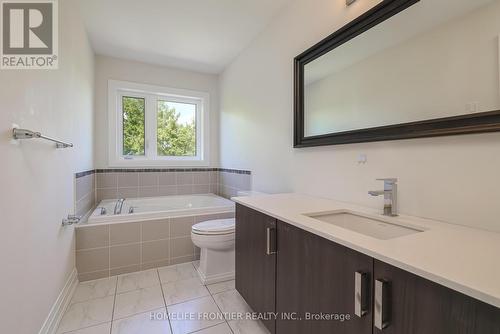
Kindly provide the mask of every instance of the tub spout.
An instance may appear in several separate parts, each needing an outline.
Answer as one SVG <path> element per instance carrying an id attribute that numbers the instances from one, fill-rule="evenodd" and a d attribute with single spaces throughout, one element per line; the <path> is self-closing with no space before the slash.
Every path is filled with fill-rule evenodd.
<path id="1" fill-rule="evenodd" d="M 121 214 L 122 210 L 123 204 L 125 200 L 126 199 L 122 198 L 120 200 L 119 198 L 115 205 L 114 212 L 115 215 L 117 215 Z"/>

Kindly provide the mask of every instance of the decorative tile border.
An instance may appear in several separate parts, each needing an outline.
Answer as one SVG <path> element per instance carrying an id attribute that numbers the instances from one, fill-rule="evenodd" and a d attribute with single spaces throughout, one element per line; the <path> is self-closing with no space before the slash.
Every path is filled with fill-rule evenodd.
<path id="1" fill-rule="evenodd" d="M 75 177 L 76 179 L 90 175 L 95 174 L 96 172 L 96 170 L 89 170 L 87 171 L 79 172 L 75 173 Z"/>
<path id="2" fill-rule="evenodd" d="M 251 175 L 251 171 L 246 170 L 228 169 L 222 168 L 218 168 L 217 171 L 222 172 L 230 173 L 239 174 Z"/>
<path id="3" fill-rule="evenodd" d="M 76 179 L 87 176 L 92 174 L 113 173 L 141 173 L 164 172 L 205 172 L 214 171 L 230 173 L 238 174 L 251 175 L 251 171 L 245 170 L 232 169 L 222 168 L 145 168 L 141 169 L 119 168 L 108 168 L 106 169 L 97 169 L 80 172 L 75 173 L 75 177 Z"/>
<path id="4" fill-rule="evenodd" d="M 206 172 L 215 171 L 231 173 L 251 175 L 251 171 L 245 170 L 230 169 L 220 168 L 165 168 L 163 169 L 155 168 L 135 169 L 125 168 L 111 168 L 107 169 L 96 169 L 94 173 L 139 173 L 162 172 Z"/>
<path id="5" fill-rule="evenodd" d="M 164 172 L 166 173 L 170 172 L 201 172 L 218 171 L 218 168 L 163 168 L 165 169 L 159 168 L 146 168 L 142 169 L 118 168 L 110 169 L 96 169 L 96 173 L 100 174 L 105 173 L 141 173 Z"/>

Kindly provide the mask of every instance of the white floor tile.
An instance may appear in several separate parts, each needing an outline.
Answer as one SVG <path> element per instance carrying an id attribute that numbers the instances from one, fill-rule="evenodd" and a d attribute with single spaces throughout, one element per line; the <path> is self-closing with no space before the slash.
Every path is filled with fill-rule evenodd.
<path id="1" fill-rule="evenodd" d="M 118 278 L 117 293 L 121 293 L 154 286 L 160 284 L 157 271 L 156 269 L 121 275 Z"/>
<path id="2" fill-rule="evenodd" d="M 213 284 L 207 285 L 207 287 L 211 294 L 215 294 L 235 289 L 235 280 L 229 280 L 231 281 L 227 281 Z"/>
<path id="3" fill-rule="evenodd" d="M 174 334 L 181 334 L 190 333 L 225 322 L 222 315 L 213 300 L 211 296 L 195 299 L 187 302 L 174 305 L 167 308 L 171 317 L 171 325 Z"/>
<path id="4" fill-rule="evenodd" d="M 66 334 L 108 334 L 110 333 L 111 323 L 107 323 L 99 325 L 90 327 L 89 327 L 75 331 L 69 332 Z"/>
<path id="5" fill-rule="evenodd" d="M 252 312 L 252 310 L 238 292 L 237 290 L 230 290 L 222 293 L 214 294 L 213 297 L 221 310 L 225 313 L 230 313 L 234 312 L 243 313 Z M 257 320 L 236 319 L 232 320 L 228 319 L 228 322 L 234 334 L 268 334 L 269 332 L 261 322 Z M 242 317 L 245 317 L 244 313 Z"/>
<path id="6" fill-rule="evenodd" d="M 213 295 L 215 301 L 221 310 L 221 311 L 226 313 L 233 312 L 240 312 L 244 313 L 247 312 L 252 312 L 250 308 L 245 301 L 238 292 L 236 289 L 228 291 Z"/>
<path id="7" fill-rule="evenodd" d="M 162 285 L 166 305 L 168 306 L 174 304 L 181 303 L 189 300 L 206 296 L 210 294 L 206 287 L 202 284 L 200 280 L 196 278 L 192 278 L 190 279 L 180 280 L 175 282 Z"/>
<path id="8" fill-rule="evenodd" d="M 110 322 L 112 318 L 114 296 L 110 296 L 101 298 L 79 303 L 72 304 L 65 313 L 59 326 L 58 333 L 64 333 L 108 322 Z"/>
<path id="9" fill-rule="evenodd" d="M 162 284 L 175 282 L 181 280 L 193 278 L 197 278 L 198 275 L 192 263 L 188 263 L 180 264 L 166 267 L 158 268 L 160 279 Z"/>
<path id="10" fill-rule="evenodd" d="M 235 320 L 233 321 L 229 321 L 229 324 L 234 334 L 269 334 L 269 332 L 265 326 L 260 321 L 256 320 Z"/>
<path id="11" fill-rule="evenodd" d="M 98 298 L 102 298 L 111 295 L 115 293 L 117 278 L 112 276 L 111 278 L 107 278 L 79 283 L 76 289 L 72 299 L 71 303 L 74 303 L 86 301 Z"/>
<path id="12" fill-rule="evenodd" d="M 232 332 L 230 328 L 226 323 L 221 323 L 223 324 L 218 325 L 198 331 L 192 334 L 232 334 Z"/>
<path id="13" fill-rule="evenodd" d="M 113 322 L 112 327 L 112 334 L 169 334 L 171 333 L 169 321 L 166 317 L 166 309 L 165 308 L 157 310 L 153 312 L 160 314 L 165 314 L 165 317 L 155 318 L 151 316 L 152 312 L 143 313 L 130 317 L 118 320 Z"/>
<path id="14" fill-rule="evenodd" d="M 141 289 L 116 295 L 113 320 L 114 320 L 157 309 L 165 306 L 164 304 L 162 292 L 160 286 L 157 286 Z"/>

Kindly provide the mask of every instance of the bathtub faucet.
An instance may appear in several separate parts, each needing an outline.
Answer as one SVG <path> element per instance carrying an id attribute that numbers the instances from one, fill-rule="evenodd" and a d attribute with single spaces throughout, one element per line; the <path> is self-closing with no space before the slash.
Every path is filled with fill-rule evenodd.
<path id="1" fill-rule="evenodd" d="M 118 199 L 115 205 L 114 212 L 115 215 L 117 215 L 121 214 L 122 210 L 123 204 L 125 200 L 124 198 L 119 198 L 121 199 Z"/>

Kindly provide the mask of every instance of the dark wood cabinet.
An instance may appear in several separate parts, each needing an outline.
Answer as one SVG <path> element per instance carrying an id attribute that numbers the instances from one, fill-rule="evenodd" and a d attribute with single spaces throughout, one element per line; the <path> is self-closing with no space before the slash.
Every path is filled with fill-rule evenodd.
<path id="1" fill-rule="evenodd" d="M 388 308 L 386 321 L 387 327 L 382 330 L 374 327 L 373 333 L 394 334 L 500 334 L 500 309 L 482 302 L 390 265 L 376 260 L 374 266 L 375 280 L 382 280 L 386 282 L 385 300 L 381 301 L 380 306 Z"/>
<path id="2" fill-rule="evenodd" d="M 236 209 L 236 288 L 252 309 L 263 314 L 270 312 L 275 312 L 276 308 L 276 255 L 275 250 L 276 220 L 259 212 L 237 204 Z M 268 328 L 271 333 L 275 333 L 275 319 L 263 320 L 264 325 Z"/>
<path id="3" fill-rule="evenodd" d="M 272 334 L 320 334 L 324 333 L 347 334 L 500 334 L 500 309 L 472 298 L 433 282 L 350 249 L 241 205 L 236 206 L 236 288 L 254 311 L 264 314 L 276 312 L 278 318 L 263 321 Z"/>
<path id="4" fill-rule="evenodd" d="M 285 223 L 278 222 L 277 294 L 276 309 L 279 315 L 287 316 L 294 315 L 295 320 L 280 316 L 276 323 L 277 333 L 296 334 L 312 333 L 319 334 L 341 333 L 346 334 L 356 334 L 371 333 L 372 324 L 371 297 L 371 286 L 373 263 L 372 258 Z M 355 272 L 364 274 L 363 278 L 365 286 L 360 296 L 360 303 L 364 300 L 363 315 L 359 317 L 355 315 Z"/>

